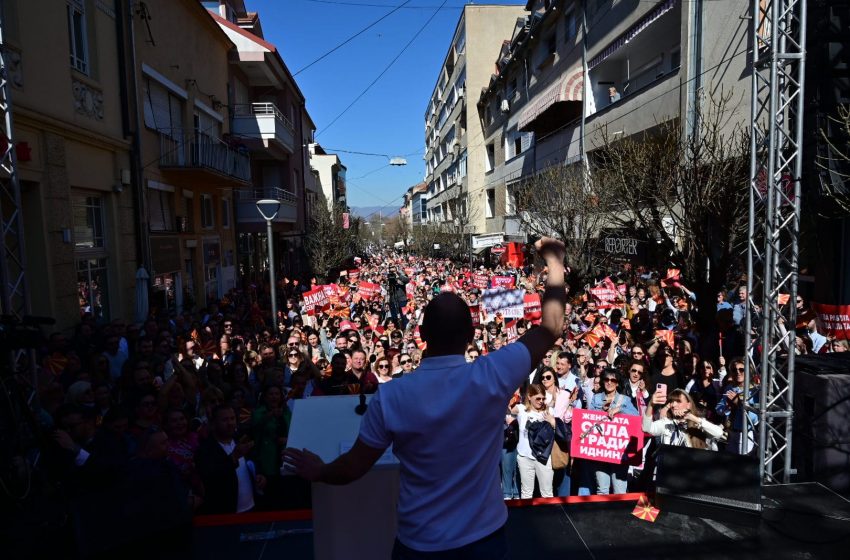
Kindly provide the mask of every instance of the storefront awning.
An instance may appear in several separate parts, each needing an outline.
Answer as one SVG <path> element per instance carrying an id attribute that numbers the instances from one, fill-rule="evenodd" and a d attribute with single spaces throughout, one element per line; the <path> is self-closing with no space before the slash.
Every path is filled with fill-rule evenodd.
<path id="1" fill-rule="evenodd" d="M 530 107 L 525 110 L 518 123 L 519 130 L 530 130 L 532 123 L 558 104 L 572 102 L 581 102 L 583 89 L 583 73 L 581 68 L 575 68 L 560 80 L 539 96 Z"/>

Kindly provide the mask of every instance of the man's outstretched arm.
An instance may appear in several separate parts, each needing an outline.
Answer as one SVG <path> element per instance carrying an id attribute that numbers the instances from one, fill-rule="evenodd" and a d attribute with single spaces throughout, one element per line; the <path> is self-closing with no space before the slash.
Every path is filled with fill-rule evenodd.
<path id="1" fill-rule="evenodd" d="M 334 485 L 343 485 L 348 484 L 364 476 L 384 453 L 385 449 L 378 449 L 368 446 L 358 438 L 352 448 L 332 462 L 327 464 L 317 455 L 305 449 L 299 450 L 292 448 L 287 448 L 283 453 L 283 463 L 290 465 L 294 473 L 312 482 L 321 482 Z"/>
<path id="2" fill-rule="evenodd" d="M 541 328 L 531 329 L 518 340 L 528 348 L 531 357 L 532 368 L 538 364 L 562 333 L 564 312 L 566 300 L 565 275 L 564 261 L 565 249 L 563 242 L 551 238 L 543 237 L 535 243 L 535 248 L 539 255 L 543 258 L 548 269 L 546 287 L 542 300 L 542 313 Z"/>

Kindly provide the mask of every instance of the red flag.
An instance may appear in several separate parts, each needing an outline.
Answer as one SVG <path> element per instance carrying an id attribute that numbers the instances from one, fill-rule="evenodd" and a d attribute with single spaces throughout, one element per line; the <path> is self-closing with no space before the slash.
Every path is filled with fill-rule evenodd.
<path id="1" fill-rule="evenodd" d="M 639 519 L 651 522 L 654 522 L 661 511 L 657 508 L 653 507 L 646 495 L 642 495 L 631 514 Z"/>

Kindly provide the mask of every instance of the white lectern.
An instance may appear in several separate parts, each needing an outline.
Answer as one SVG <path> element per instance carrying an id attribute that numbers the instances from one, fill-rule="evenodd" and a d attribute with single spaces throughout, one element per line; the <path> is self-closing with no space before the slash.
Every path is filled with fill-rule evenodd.
<path id="1" fill-rule="evenodd" d="M 381 560 L 390 558 L 397 528 L 397 504 L 399 481 L 398 461 L 389 449 L 371 471 L 358 481 L 342 487 L 318 483 L 312 484 L 312 499 L 314 534 L 314 559 L 319 560 Z M 295 400 L 287 446 L 298 449 L 307 448 L 328 463 L 352 447 L 358 435 L 362 417 L 354 411 L 359 404 L 359 396 L 324 396 Z M 367 405 L 372 396 L 367 394 Z M 283 469 L 282 474 L 292 474 Z"/>

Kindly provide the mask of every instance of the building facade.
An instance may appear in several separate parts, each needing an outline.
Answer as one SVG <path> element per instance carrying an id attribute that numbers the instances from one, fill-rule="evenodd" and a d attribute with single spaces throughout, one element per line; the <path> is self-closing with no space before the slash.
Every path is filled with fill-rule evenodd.
<path id="1" fill-rule="evenodd" d="M 121 69 L 122 37 L 115 22 L 126 16 L 114 11 L 111 4 L 89 0 L 69 0 L 65 2 L 40 2 L 9 0 L 2 2 L 5 49 L 13 63 L 9 73 L 12 114 L 18 161 L 27 267 L 26 274 L 33 315 L 55 317 L 57 330 L 67 330 L 78 324 L 82 316 L 91 315 L 98 323 L 134 316 L 135 299 L 134 288 L 140 253 L 135 230 L 134 200 L 131 177 L 130 139 Z"/>
<path id="2" fill-rule="evenodd" d="M 309 147 L 309 162 L 311 167 L 315 172 L 321 192 L 328 205 L 329 211 L 334 212 L 338 211 L 347 212 L 346 175 L 347 169 L 337 154 L 328 153 L 317 143 L 311 143 Z"/>
<path id="3" fill-rule="evenodd" d="M 204 2 L 214 19 L 235 46 L 230 57 L 230 77 L 231 137 L 251 153 L 251 182 L 249 187 L 234 190 L 234 198 L 241 274 L 259 274 L 268 269 L 266 222 L 257 210 L 256 201 L 263 199 L 280 200 L 280 209 L 272 223 L 278 275 L 297 276 L 306 271 L 303 253 L 303 237 L 308 216 L 306 181 L 310 177 L 307 146 L 311 140 L 314 126 L 306 110 L 305 98 L 275 46 L 264 39 L 260 16 L 254 12 L 248 12 L 241 0 L 220 0 L 220 2 Z"/>
<path id="4" fill-rule="evenodd" d="M 496 71 L 478 98 L 479 115 L 485 127 L 485 150 L 492 162 L 484 175 L 484 198 L 488 203 L 485 230 L 522 237 L 512 188 L 548 166 L 578 163 L 602 146 L 604 136 L 621 138 L 648 131 L 661 123 L 676 119 L 681 125 L 682 135 L 692 130 L 695 104 L 710 102 L 710 96 L 733 92 L 731 127 L 749 118 L 750 78 L 746 66 L 747 20 L 748 4 L 725 0 L 708 3 L 661 0 L 655 3 L 636 0 L 529 0 L 525 17 L 516 26 L 495 61 Z"/>
<path id="5" fill-rule="evenodd" d="M 453 225 L 461 233 L 483 232 L 485 211 L 482 198 L 483 174 L 487 164 L 486 154 L 482 151 L 483 132 L 475 103 L 468 102 L 468 93 L 480 91 L 487 83 L 492 73 L 492 64 L 504 36 L 508 35 L 519 17 L 523 15 L 523 6 L 465 5 L 425 113 L 426 182 L 428 186 L 426 215 L 428 222 Z"/>

